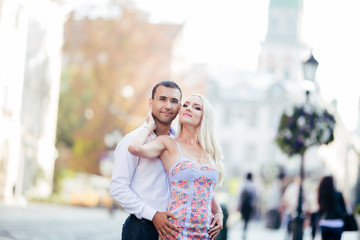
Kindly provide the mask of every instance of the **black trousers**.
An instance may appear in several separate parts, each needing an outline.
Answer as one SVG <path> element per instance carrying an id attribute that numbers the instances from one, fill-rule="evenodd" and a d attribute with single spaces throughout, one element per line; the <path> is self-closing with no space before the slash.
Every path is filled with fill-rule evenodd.
<path id="1" fill-rule="evenodd" d="M 321 232 L 322 240 L 340 240 L 343 231 L 342 227 L 340 228 L 332 228 L 321 226 Z"/>
<path id="2" fill-rule="evenodd" d="M 157 233 L 156 229 L 151 221 L 144 219 L 139 219 L 135 216 L 131 214 L 126 220 L 124 224 L 123 223 L 122 236 L 122 240 L 158 240 L 159 238 L 158 231 Z"/>

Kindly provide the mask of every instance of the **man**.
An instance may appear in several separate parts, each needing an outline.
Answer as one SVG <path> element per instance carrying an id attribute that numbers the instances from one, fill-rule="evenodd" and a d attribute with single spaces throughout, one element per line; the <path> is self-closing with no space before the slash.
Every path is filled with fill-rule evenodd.
<path id="1" fill-rule="evenodd" d="M 170 217 L 175 218 L 174 215 L 166 211 L 170 196 L 169 184 L 166 172 L 159 158 L 149 159 L 141 159 L 132 155 L 128 151 L 128 146 L 135 135 L 144 127 L 142 126 L 126 135 L 118 145 L 115 151 L 115 162 L 110 187 L 110 193 L 114 200 L 120 204 L 130 215 L 124 223 L 122 234 L 122 240 L 133 240 L 158 239 L 159 235 L 168 236 L 175 236 L 173 232 L 179 230 L 167 219 Z M 156 130 L 148 137 L 148 141 L 160 135 L 166 135 L 175 136 L 175 131 L 171 128 L 171 124 L 180 110 L 182 93 L 180 87 L 175 83 L 171 81 L 161 81 L 154 86 L 149 103 L 156 125 Z M 214 200 L 212 206 L 212 213 L 221 211 L 220 207 Z"/>

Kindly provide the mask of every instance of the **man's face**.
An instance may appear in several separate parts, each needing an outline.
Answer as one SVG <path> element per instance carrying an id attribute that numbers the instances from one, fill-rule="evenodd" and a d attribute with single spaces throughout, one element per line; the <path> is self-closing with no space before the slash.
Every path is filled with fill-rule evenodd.
<path id="1" fill-rule="evenodd" d="M 154 99 L 150 98 L 150 105 L 154 119 L 161 123 L 166 125 L 171 124 L 171 123 L 177 115 L 179 111 L 181 105 L 180 101 L 180 97 L 181 95 L 179 90 L 175 88 L 171 88 L 159 85 L 157 88 L 154 95 Z"/>

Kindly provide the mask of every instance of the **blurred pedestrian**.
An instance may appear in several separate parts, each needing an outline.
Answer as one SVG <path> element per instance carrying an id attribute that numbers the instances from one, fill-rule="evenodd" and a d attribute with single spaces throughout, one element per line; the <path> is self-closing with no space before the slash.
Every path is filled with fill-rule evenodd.
<path id="1" fill-rule="evenodd" d="M 292 235 L 294 232 L 295 223 L 295 219 L 297 215 L 297 211 L 299 195 L 300 182 L 301 180 L 299 176 L 297 176 L 285 189 L 282 200 L 283 208 L 283 223 L 286 227 L 286 235 L 285 239 L 290 239 Z M 304 209 L 305 204 L 304 191 L 303 192 L 303 204 L 302 208 Z"/>
<path id="2" fill-rule="evenodd" d="M 334 181 L 332 176 L 326 176 L 321 179 L 319 184 L 318 193 L 318 197 L 319 211 L 312 215 L 311 220 L 312 229 L 311 233 L 312 235 L 312 239 L 315 239 L 317 229 L 320 229 L 321 235 L 322 240 L 340 240 L 343 230 L 344 223 L 343 218 L 346 211 L 345 203 L 343 196 L 341 192 L 337 191 L 334 185 Z"/>
<path id="3" fill-rule="evenodd" d="M 266 201 L 267 208 L 266 219 L 266 227 L 272 229 L 279 229 L 281 225 L 282 205 L 283 182 L 284 176 L 285 176 L 283 172 L 280 172 L 277 178 L 271 185 L 267 194 Z"/>
<path id="4" fill-rule="evenodd" d="M 253 177 L 251 172 L 247 173 L 246 178 L 242 186 L 240 191 L 238 207 L 238 211 L 240 211 L 242 220 L 244 221 L 243 230 L 243 235 L 242 233 L 243 240 L 245 240 L 249 221 L 250 221 L 251 217 L 255 214 L 256 210 L 256 206 L 257 198 L 256 188 L 253 182 Z"/>

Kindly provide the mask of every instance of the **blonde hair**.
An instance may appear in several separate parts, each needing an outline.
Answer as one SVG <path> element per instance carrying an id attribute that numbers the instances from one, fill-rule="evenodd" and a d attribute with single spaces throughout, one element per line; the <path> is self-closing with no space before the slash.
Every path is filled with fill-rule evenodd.
<path id="1" fill-rule="evenodd" d="M 221 159 L 222 159 L 222 155 L 220 146 L 217 141 L 215 136 L 214 125 L 214 118 L 213 109 L 210 103 L 205 97 L 200 94 L 193 94 L 189 97 L 195 96 L 198 97 L 202 100 L 203 106 L 203 114 L 201 122 L 200 129 L 197 141 L 205 152 L 209 154 L 214 160 L 218 170 L 219 170 L 219 183 L 221 183 L 223 179 L 224 172 L 224 168 Z M 182 130 L 183 125 L 179 121 L 179 126 L 177 135 L 179 136 Z"/>

